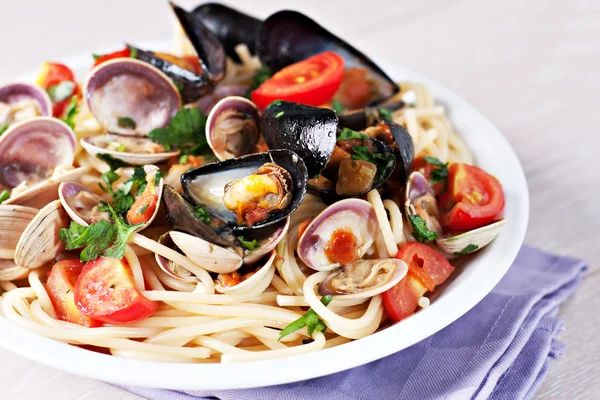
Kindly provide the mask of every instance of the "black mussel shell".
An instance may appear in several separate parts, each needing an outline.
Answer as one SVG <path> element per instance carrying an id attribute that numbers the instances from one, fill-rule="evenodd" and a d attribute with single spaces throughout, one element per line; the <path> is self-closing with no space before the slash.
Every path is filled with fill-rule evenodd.
<path id="1" fill-rule="evenodd" d="M 202 205 L 207 209 L 227 221 L 234 232 L 242 232 L 259 229 L 278 223 L 295 211 L 305 197 L 308 176 L 305 164 L 300 156 L 290 150 L 271 150 L 267 152 L 251 154 L 240 157 L 204 165 L 198 168 L 184 173 L 181 178 L 182 186 L 184 191 L 193 204 Z M 238 225 L 234 213 L 226 209 L 222 203 L 216 204 L 219 196 L 213 196 L 209 199 L 200 197 L 194 191 L 192 185 L 196 182 L 204 192 L 217 193 L 208 186 L 214 184 L 216 189 L 222 190 L 228 182 L 248 176 L 254 170 L 268 163 L 274 163 L 288 171 L 292 180 L 292 200 L 286 209 L 271 213 L 268 218 L 251 226 L 243 225 Z"/>
<path id="2" fill-rule="evenodd" d="M 296 103 L 281 101 L 276 101 L 266 108 L 261 118 L 261 131 L 269 149 L 284 149 L 292 151 L 300 156 L 305 162 L 309 177 L 319 175 L 329 160 L 335 146 L 338 121 L 336 114 L 331 109 L 313 107 Z"/>
<path id="3" fill-rule="evenodd" d="M 213 85 L 208 74 L 197 75 L 193 72 L 162 58 L 151 51 L 146 51 L 130 45 L 127 46 L 131 49 L 134 49 L 135 58 L 148 63 L 159 69 L 172 79 L 179 90 L 184 104 L 188 104 L 197 101 L 199 98 L 213 90 Z"/>
<path id="4" fill-rule="evenodd" d="M 247 45 L 249 50 L 252 54 L 256 54 L 256 40 L 262 21 L 225 5 L 218 3 L 205 3 L 195 8 L 192 12 L 196 15 L 203 21 L 205 25 L 220 41 L 223 45 L 226 53 L 232 59 L 237 62 L 241 61 L 235 51 L 237 45 L 242 43 Z"/>
<path id="5" fill-rule="evenodd" d="M 370 77 L 378 83 L 379 98 L 372 101 L 377 102 L 388 98 L 400 89 L 383 70 L 364 54 L 340 38 L 331 33 L 309 17 L 296 11 L 284 10 L 272 15 L 264 21 L 257 39 L 257 53 L 262 63 L 275 71 L 279 70 L 289 65 L 328 50 L 333 51 L 343 57 L 346 63 L 346 68 L 358 67 L 368 69 Z"/>
<path id="6" fill-rule="evenodd" d="M 397 165 L 394 174 L 397 180 L 403 185 L 405 185 L 411 172 L 412 173 L 415 154 L 414 144 L 411 136 L 407 130 L 402 126 L 390 121 L 383 121 L 382 123 L 386 124 L 391 131 L 397 146 Z"/>
<path id="7" fill-rule="evenodd" d="M 167 218 L 175 230 L 181 231 L 201 238 L 215 244 L 226 247 L 236 247 L 235 239 L 231 234 L 231 228 L 215 214 L 211 214 L 211 224 L 206 224 L 198 219 L 194 213 L 194 207 L 179 194 L 175 189 L 165 184 L 162 199 L 166 212 Z"/>
<path id="8" fill-rule="evenodd" d="M 226 57 L 224 49 L 218 38 L 205 26 L 201 18 L 197 15 L 186 11 L 173 3 L 170 3 L 172 8 L 184 31 L 191 42 L 198 55 L 203 70 L 207 72 L 212 83 L 215 84 L 222 80 L 226 71 Z"/>
<path id="9" fill-rule="evenodd" d="M 381 105 L 359 109 L 347 111 L 338 114 L 340 128 L 347 128 L 358 131 L 363 130 L 370 126 L 374 125 L 378 121 L 382 119 L 381 114 L 379 110 L 383 109 L 393 111 L 403 108 L 405 104 L 403 101 L 394 101 L 396 102 L 382 103 Z"/>

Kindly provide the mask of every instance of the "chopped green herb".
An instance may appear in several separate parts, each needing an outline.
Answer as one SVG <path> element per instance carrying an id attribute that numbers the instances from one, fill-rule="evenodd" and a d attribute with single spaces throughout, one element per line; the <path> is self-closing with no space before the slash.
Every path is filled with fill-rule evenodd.
<path id="1" fill-rule="evenodd" d="M 104 56 L 105 55 L 103 55 L 92 53 L 92 58 L 93 56 L 94 61 L 96 61 L 100 58 Z"/>
<path id="2" fill-rule="evenodd" d="M 130 54 L 130 58 L 137 58 L 138 52 L 136 48 L 129 46 L 128 47 Z"/>
<path id="3" fill-rule="evenodd" d="M 115 212 L 109 204 L 109 208 L 113 221 L 115 222 L 116 230 L 116 238 L 112 247 L 110 247 L 103 252 L 103 255 L 110 258 L 121 259 L 124 257 L 126 245 L 128 241 L 131 234 L 144 225 L 143 223 L 138 224 L 133 226 L 128 224 L 118 215 Z"/>
<path id="4" fill-rule="evenodd" d="M 188 154 L 184 154 L 179 157 L 179 162 L 180 164 L 184 164 L 187 163 L 189 156 Z"/>
<path id="5" fill-rule="evenodd" d="M 110 142 L 110 146 L 114 148 L 116 151 L 121 152 L 125 152 L 126 148 L 124 144 L 116 142 Z"/>
<path id="6" fill-rule="evenodd" d="M 308 339 L 304 339 L 302 340 L 302 344 L 309 344 L 315 341 L 313 340 L 315 339 L 309 338 Z"/>
<path id="7" fill-rule="evenodd" d="M 207 210 L 205 209 L 203 205 L 199 205 L 194 208 L 194 214 L 198 219 L 208 225 L 211 221 L 211 217 Z"/>
<path id="8" fill-rule="evenodd" d="M 441 192 L 445 192 L 448 179 L 448 169 L 449 163 L 443 163 L 438 159 L 434 157 L 425 156 L 424 158 L 426 162 L 435 166 L 439 168 L 433 168 L 430 174 L 430 179 L 432 183 L 444 183 L 444 188 Z"/>
<path id="9" fill-rule="evenodd" d="M 149 204 L 144 205 L 141 209 L 140 207 L 140 210 L 138 210 L 137 215 L 141 215 L 145 213 L 149 207 Z"/>
<path id="10" fill-rule="evenodd" d="M 394 166 L 395 158 L 395 154 L 376 153 L 372 152 L 365 146 L 353 146 L 352 149 L 353 152 L 352 159 L 356 160 L 360 160 L 367 161 L 373 163 L 377 167 L 377 171 L 374 180 L 379 181 L 385 177 L 388 173 L 390 169 Z"/>
<path id="11" fill-rule="evenodd" d="M 118 125 L 120 128 L 127 129 L 135 130 L 137 126 L 136 122 L 130 117 L 122 116 L 123 117 L 118 117 Z"/>
<path id="12" fill-rule="evenodd" d="M 393 119 L 393 113 L 391 110 L 383 108 L 382 108 L 378 110 L 379 117 L 384 120 L 387 120 L 392 121 Z"/>
<path id="13" fill-rule="evenodd" d="M 116 213 L 121 214 L 125 214 L 131 208 L 135 201 L 135 199 L 132 193 L 138 196 L 143 192 L 147 185 L 146 177 L 144 169 L 140 167 L 135 168 L 132 176 L 124 182 L 120 189 L 113 194 L 113 200 L 112 205 Z"/>
<path id="14" fill-rule="evenodd" d="M 149 133 L 149 137 L 155 141 L 163 145 L 168 152 L 172 146 L 194 145 L 191 147 L 181 149 L 184 154 L 192 154 L 197 155 L 201 154 L 209 149 L 205 133 L 206 118 L 198 108 L 184 108 L 177 113 L 171 121 L 168 127 L 154 129 Z"/>
<path id="15" fill-rule="evenodd" d="M 280 332 L 278 341 L 284 337 L 304 327 L 308 327 L 308 333 L 311 337 L 315 330 L 320 332 L 324 332 L 327 328 L 325 324 L 319 317 L 317 313 L 311 308 L 301 317 L 288 325 Z M 321 298 L 321 303 L 326 306 L 331 302 L 332 296 L 328 295 Z"/>
<path id="16" fill-rule="evenodd" d="M 174 79 L 172 79 L 172 81 L 174 85 L 180 93 L 184 91 L 185 88 L 184 87 L 181 83 Z"/>
<path id="17" fill-rule="evenodd" d="M 2 192 L 0 194 L 0 204 L 1 204 L 5 201 L 10 197 L 10 192 L 7 190 L 2 190 Z"/>
<path id="18" fill-rule="evenodd" d="M 71 102 L 67 111 L 66 117 L 63 120 L 66 124 L 70 126 L 74 131 L 75 128 L 75 124 L 74 120 L 79 111 L 78 104 L 77 96 L 73 96 L 71 100 Z"/>
<path id="19" fill-rule="evenodd" d="M 245 97 L 250 98 L 252 92 L 260 86 L 267 80 L 271 77 L 273 73 L 267 66 L 263 66 L 257 70 L 255 74 L 247 92 Z"/>
<path id="20" fill-rule="evenodd" d="M 8 129 L 9 125 L 8 123 L 4 123 L 1 127 L 0 125 L 0 136 Z"/>
<path id="21" fill-rule="evenodd" d="M 100 188 L 105 192 L 108 193 L 112 195 L 113 193 L 113 189 L 112 187 L 113 183 L 117 181 L 120 177 L 120 175 L 115 172 L 112 169 L 100 175 L 100 178 L 104 181 L 106 185 L 99 183 Z"/>
<path id="22" fill-rule="evenodd" d="M 46 90 L 53 104 L 58 103 L 72 96 L 76 87 L 75 83 L 71 81 L 66 80 L 50 87 L 46 89 Z"/>
<path id="23" fill-rule="evenodd" d="M 413 237 L 420 243 L 425 243 L 426 241 L 430 241 L 435 240 L 438 236 L 436 232 L 431 231 L 427 228 L 426 223 L 420 216 L 416 215 L 408 215 L 408 217 L 413 229 Z"/>
<path id="24" fill-rule="evenodd" d="M 336 99 L 334 99 L 332 103 L 332 109 L 338 114 L 342 113 L 345 109 L 344 105 L 339 101 Z"/>
<path id="25" fill-rule="evenodd" d="M 83 248 L 80 257 L 81 262 L 86 262 L 97 258 L 114 243 L 117 237 L 117 229 L 115 225 L 104 219 L 87 227 L 72 222 L 69 228 L 60 228 L 59 235 L 60 240 L 66 243 L 66 249 L 69 250 Z"/>
<path id="26" fill-rule="evenodd" d="M 157 187 L 158 187 L 159 183 L 163 176 L 162 172 L 159 170 L 157 170 L 154 176 L 154 186 Z"/>
<path id="27" fill-rule="evenodd" d="M 103 153 L 101 153 L 96 155 L 97 158 L 103 161 L 108 164 L 110 169 L 114 171 L 120 168 L 122 168 L 131 167 L 132 165 L 118 158 L 114 157 L 109 154 Z"/>
<path id="28" fill-rule="evenodd" d="M 454 255 L 463 255 L 471 253 L 475 251 L 479 248 L 479 246 L 474 244 L 470 244 L 460 251 L 456 252 L 454 252 Z"/>
<path id="29" fill-rule="evenodd" d="M 278 112 L 275 116 L 276 119 L 279 118 L 284 115 L 284 111 L 279 111 L 281 112 Z"/>
<path id="30" fill-rule="evenodd" d="M 258 247 L 260 247 L 260 244 L 255 240 L 250 241 L 246 240 L 245 239 L 243 236 L 239 236 L 237 239 L 244 248 L 250 251 L 251 251 L 257 248 Z"/>
<path id="31" fill-rule="evenodd" d="M 370 138 L 366 135 L 348 128 L 343 128 L 341 132 L 339 134 L 337 138 L 337 140 L 362 139 L 366 139 Z"/>
<path id="32" fill-rule="evenodd" d="M 267 107 L 268 108 L 272 106 L 278 106 L 282 104 L 282 101 L 280 100 L 274 100 L 274 101 L 270 103 Z"/>

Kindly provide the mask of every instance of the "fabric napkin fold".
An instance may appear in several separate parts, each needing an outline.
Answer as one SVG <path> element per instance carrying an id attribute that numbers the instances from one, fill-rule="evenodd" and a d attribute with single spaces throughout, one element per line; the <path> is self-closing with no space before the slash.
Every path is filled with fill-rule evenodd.
<path id="1" fill-rule="evenodd" d="M 555 316 L 559 305 L 574 292 L 587 269 L 587 264 L 581 260 L 548 254 L 524 245 L 517 258 L 505 276 L 489 295 L 465 315 L 438 333 L 398 353 L 354 369 L 323 377 L 295 383 L 254 389 L 178 391 L 133 387 L 123 387 L 128 390 L 151 399 L 162 400 L 218 399 L 223 400 L 294 400 L 313 399 L 328 400 L 465 399 L 516 399 L 531 398 L 547 373 L 549 362 L 563 354 L 565 346 L 555 339 L 564 326 Z"/>

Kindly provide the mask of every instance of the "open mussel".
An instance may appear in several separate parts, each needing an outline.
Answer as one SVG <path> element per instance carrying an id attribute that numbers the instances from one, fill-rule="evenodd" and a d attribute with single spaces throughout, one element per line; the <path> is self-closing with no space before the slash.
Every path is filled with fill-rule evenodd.
<path id="1" fill-rule="evenodd" d="M 154 129 L 166 126 L 181 107 L 181 99 L 178 89 L 166 75 L 158 69 L 145 62 L 130 58 L 119 58 L 102 63 L 91 70 L 85 82 L 83 90 L 90 111 L 109 133 L 128 135 L 145 136 Z"/>
<path id="2" fill-rule="evenodd" d="M 224 160 L 238 157 L 257 152 L 257 144 L 260 138 L 260 134 L 258 110 L 252 102 L 242 97 L 233 96 L 224 98 L 213 107 L 208 117 L 206 125 L 206 133 L 207 141 L 216 156 L 219 160 Z"/>
<path id="3" fill-rule="evenodd" d="M 398 101 L 391 101 L 383 103 L 373 107 L 369 106 L 362 108 L 351 110 L 344 110 L 338 114 L 340 128 L 348 128 L 354 130 L 360 131 L 372 126 L 383 119 L 381 110 L 384 110 L 392 112 L 403 108 L 406 104 L 400 100 Z"/>
<path id="4" fill-rule="evenodd" d="M 398 86 L 371 60 L 361 52 L 340 38 L 336 36 L 305 15 L 294 11 L 285 10 L 273 14 L 263 22 L 257 41 L 257 53 L 263 63 L 276 72 L 291 64 L 298 62 L 325 51 L 332 51 L 343 57 L 347 68 L 355 68 L 367 71 L 367 79 L 373 83 L 376 89 L 367 103 L 378 103 L 388 98 L 399 90 Z"/>
<path id="5" fill-rule="evenodd" d="M 17 83 L 0 86 L 0 128 L 7 127 L 12 124 L 23 120 L 38 116 L 52 116 L 52 104 L 50 99 L 46 92 L 41 88 L 31 84 Z"/>

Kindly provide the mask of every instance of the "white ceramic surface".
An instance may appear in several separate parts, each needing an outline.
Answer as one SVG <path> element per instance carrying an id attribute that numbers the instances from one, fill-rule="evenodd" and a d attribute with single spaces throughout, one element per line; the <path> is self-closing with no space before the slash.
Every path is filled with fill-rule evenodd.
<path id="1" fill-rule="evenodd" d="M 394 79 L 416 81 L 428 84 L 437 100 L 448 107 L 453 122 L 475 155 L 477 164 L 494 175 L 502 182 L 506 196 L 506 206 L 504 214 L 508 221 L 503 231 L 493 243 L 468 260 L 464 267 L 458 268 L 453 279 L 428 308 L 389 328 L 362 339 L 318 352 L 289 358 L 234 364 L 176 364 L 129 360 L 91 352 L 31 333 L 7 321 L 4 317 L 0 317 L 0 345 L 8 350 L 46 365 L 78 375 L 120 384 L 177 389 L 223 389 L 244 388 L 279 384 L 312 378 L 337 372 L 373 361 L 408 347 L 444 328 L 476 305 L 499 282 L 514 260 L 523 241 L 528 222 L 529 200 L 527 185 L 522 168 L 515 154 L 505 138 L 485 117 L 457 95 L 417 74 L 397 66 L 379 63 Z M 81 72 L 80 79 L 92 63 L 91 54 L 82 54 L 62 61 Z M 142 44 L 144 48 L 169 49 L 168 42 Z M 20 77 L 14 80 L 34 81 L 35 72 Z M 105 50 L 109 51 L 119 48 L 118 44 Z"/>

